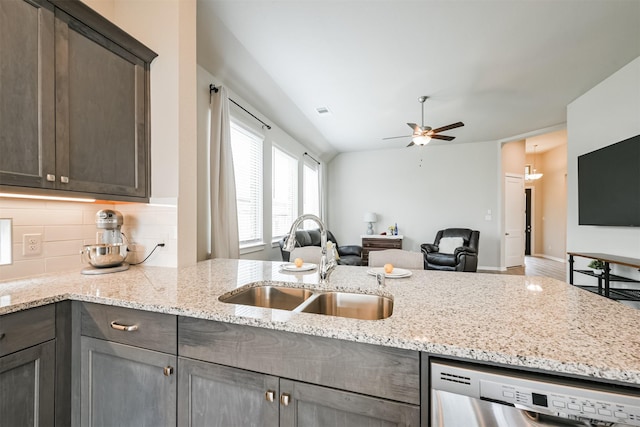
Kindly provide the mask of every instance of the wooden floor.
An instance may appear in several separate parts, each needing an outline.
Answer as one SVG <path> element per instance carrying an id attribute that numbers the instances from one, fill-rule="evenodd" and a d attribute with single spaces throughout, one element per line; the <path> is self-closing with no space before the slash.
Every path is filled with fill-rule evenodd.
<path id="1" fill-rule="evenodd" d="M 507 271 L 495 272 L 494 270 L 493 273 L 514 275 L 535 276 L 541 276 L 548 277 L 567 282 L 566 263 L 556 261 L 545 258 L 533 256 L 525 256 L 525 266 L 508 268 Z"/>

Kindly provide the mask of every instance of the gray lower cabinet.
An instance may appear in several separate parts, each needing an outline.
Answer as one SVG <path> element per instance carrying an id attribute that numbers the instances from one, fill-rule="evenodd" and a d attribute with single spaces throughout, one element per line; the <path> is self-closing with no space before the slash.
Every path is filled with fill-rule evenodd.
<path id="1" fill-rule="evenodd" d="M 177 358 L 177 322 L 175 316 L 114 306 L 86 303 L 81 303 L 79 307 L 80 321 L 80 425 L 84 427 L 95 426 L 176 426 L 177 380 L 176 376 Z"/>
<path id="2" fill-rule="evenodd" d="M 194 427 L 201 426 L 221 427 L 236 426 L 278 426 L 279 420 L 279 383 L 277 377 L 180 357 L 178 364 L 178 425 Z"/>
<path id="3" fill-rule="evenodd" d="M 55 404 L 54 399 L 55 391 L 56 350 L 55 329 L 55 306 L 52 304 L 40 307 L 0 316 L 0 426 L 54 426 Z"/>
<path id="4" fill-rule="evenodd" d="M 311 427 L 341 426 L 358 427 L 420 426 L 420 409 L 416 406 L 372 397 L 295 381 L 282 379 L 280 383 L 281 427 L 296 427 L 300 426 Z"/>
<path id="5" fill-rule="evenodd" d="M 55 353 L 55 339 L 47 342 L 16 352 L 0 358 L 0 426 L 54 426 Z"/>
<path id="6" fill-rule="evenodd" d="M 178 365 L 179 373 L 178 396 L 178 425 L 187 427 L 210 426 L 216 427 L 237 426 L 293 427 L 298 426 L 322 427 L 335 426 L 364 427 L 420 426 L 420 409 L 416 406 L 305 383 L 240 369 L 180 357 Z"/>
<path id="7" fill-rule="evenodd" d="M 171 426 L 176 424 L 176 376 L 174 372 L 177 360 L 177 356 L 108 341 L 82 336 L 81 341 L 81 426 Z"/>
<path id="8" fill-rule="evenodd" d="M 419 356 L 417 352 L 359 343 L 185 317 L 178 317 L 179 388 L 179 426 L 215 425 L 284 426 L 420 426 Z M 277 421 L 271 421 L 274 412 L 278 412 Z"/>

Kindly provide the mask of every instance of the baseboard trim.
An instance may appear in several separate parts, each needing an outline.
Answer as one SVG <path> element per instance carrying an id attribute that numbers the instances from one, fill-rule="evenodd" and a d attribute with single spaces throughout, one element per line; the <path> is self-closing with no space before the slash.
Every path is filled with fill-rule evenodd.
<path id="1" fill-rule="evenodd" d="M 488 271 L 486 272 L 497 271 L 507 271 L 506 267 L 488 266 L 478 266 L 477 268 L 478 272 L 483 272 Z"/>
<path id="2" fill-rule="evenodd" d="M 564 263 L 568 262 L 564 259 L 562 258 L 559 258 L 544 254 L 534 254 L 533 256 L 539 257 L 555 261 L 563 263 Z"/>

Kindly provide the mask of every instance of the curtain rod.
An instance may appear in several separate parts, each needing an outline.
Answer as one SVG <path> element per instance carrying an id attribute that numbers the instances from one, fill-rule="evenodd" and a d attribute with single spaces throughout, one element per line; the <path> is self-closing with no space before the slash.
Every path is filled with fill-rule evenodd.
<path id="1" fill-rule="evenodd" d="M 310 158 L 314 161 L 319 165 L 321 164 L 320 162 L 306 152 L 304 152 L 304 155 Z"/>
<path id="2" fill-rule="evenodd" d="M 235 101 L 229 97 L 229 101 L 233 103 L 248 114 L 258 121 L 265 127 L 269 130 L 271 130 L 271 126 L 266 123 L 249 111 L 240 105 Z M 213 84 L 210 84 L 210 93 L 212 92 L 217 93 L 219 89 Z"/>

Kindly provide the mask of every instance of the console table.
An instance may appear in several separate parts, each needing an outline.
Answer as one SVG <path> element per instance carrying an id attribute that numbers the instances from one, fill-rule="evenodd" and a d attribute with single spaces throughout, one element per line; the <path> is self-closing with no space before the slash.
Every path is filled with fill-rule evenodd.
<path id="1" fill-rule="evenodd" d="M 368 266 L 368 260 L 369 252 L 373 251 L 389 249 L 402 249 L 402 243 L 403 235 L 362 235 L 362 266 Z"/>
<path id="2" fill-rule="evenodd" d="M 610 264 L 616 264 L 636 268 L 640 268 L 640 259 L 619 256 L 615 255 L 599 253 L 567 252 L 569 256 L 569 283 L 573 285 L 573 278 L 574 272 L 589 275 L 598 279 L 597 293 L 606 297 L 619 300 L 640 300 L 640 290 L 616 289 L 610 289 L 610 282 L 640 283 L 640 281 L 616 275 L 610 273 Z M 574 256 L 592 259 L 598 259 L 604 261 L 605 266 L 602 274 L 597 274 L 590 270 L 574 270 Z M 590 287 L 583 287 L 591 291 Z"/>

